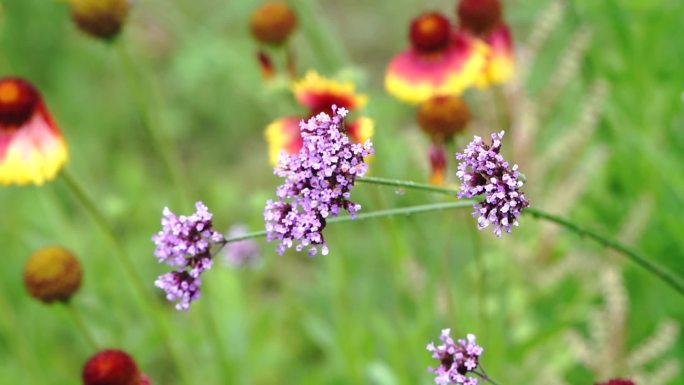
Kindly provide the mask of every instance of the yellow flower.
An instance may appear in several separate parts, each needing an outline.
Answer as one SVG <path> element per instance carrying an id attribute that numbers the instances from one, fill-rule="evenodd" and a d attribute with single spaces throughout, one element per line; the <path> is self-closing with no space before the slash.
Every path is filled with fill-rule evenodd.
<path id="1" fill-rule="evenodd" d="M 368 99 L 366 95 L 356 93 L 355 86 L 352 82 L 343 82 L 323 77 L 313 71 L 309 71 L 304 78 L 293 83 L 291 88 L 297 101 L 309 110 L 308 115 L 299 117 L 293 116 L 277 119 L 268 125 L 265 132 L 265 137 L 269 145 L 269 159 L 272 164 L 276 164 L 281 151 L 291 154 L 297 153 L 301 148 L 302 140 L 298 123 L 322 112 L 330 114 L 332 105 L 349 110 L 351 112 L 364 106 Z M 374 123 L 372 119 L 365 117 L 359 117 L 349 121 L 346 125 L 346 131 L 352 140 L 361 144 L 374 135 Z"/>

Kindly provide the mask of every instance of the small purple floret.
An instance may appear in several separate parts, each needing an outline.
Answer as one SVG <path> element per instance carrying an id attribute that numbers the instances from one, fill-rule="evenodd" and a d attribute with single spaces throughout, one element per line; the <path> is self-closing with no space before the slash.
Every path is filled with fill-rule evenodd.
<path id="1" fill-rule="evenodd" d="M 160 262 L 164 262 L 172 266 L 176 266 L 178 270 L 162 275 L 155 281 L 155 285 L 165 291 L 169 301 L 178 301 L 176 309 L 187 311 L 191 303 L 200 297 L 201 274 L 212 266 L 212 260 L 211 249 L 214 245 L 225 241 L 223 235 L 213 229 L 212 215 L 204 204 L 198 201 L 196 205 L 196 212 L 190 216 L 176 216 L 168 208 L 164 208 L 161 223 L 163 229 L 152 237 L 156 246 L 155 255 Z"/>
<path id="2" fill-rule="evenodd" d="M 467 340 L 460 339 L 455 342 L 450 336 L 450 329 L 443 329 L 440 338 L 441 344 L 437 346 L 433 343 L 427 344 L 427 350 L 433 353 L 432 357 L 438 360 L 441 363 L 435 368 L 428 368 L 428 371 L 435 374 L 435 383 L 438 385 L 457 384 L 470 385 L 478 385 L 478 379 L 474 377 L 468 377 L 467 374 L 472 373 L 479 367 L 479 358 L 483 352 L 483 348 L 476 344 L 476 337 L 472 334 L 467 334 Z"/>
<path id="3" fill-rule="evenodd" d="M 346 109 L 332 106 L 333 116 L 322 113 L 300 124 L 303 145 L 298 154 L 289 154 L 282 152 L 274 173 L 284 179 L 283 184 L 276 189 L 277 200 L 269 200 L 266 204 L 264 216 L 268 241 L 279 240 L 277 252 L 282 255 L 286 249 L 293 247 L 298 251 L 308 248 L 310 255 L 315 255 L 320 245 L 322 255 L 327 254 L 328 250 L 322 232 L 326 225 L 326 218 L 338 216 L 341 210 L 345 210 L 353 217 L 361 206 L 349 200 L 351 191 L 356 178 L 364 175 L 368 167 L 363 158 L 373 154 L 372 143 L 368 140 L 363 144 L 352 143 L 344 132 L 344 118 L 347 113 Z"/>
<path id="4" fill-rule="evenodd" d="M 485 199 L 475 204 L 473 216 L 477 218 L 477 227 L 481 230 L 492 224 L 495 235 L 501 237 L 502 229 L 509 233 L 511 232 L 511 226 L 518 226 L 517 219 L 523 209 L 529 206 L 529 202 L 520 189 L 523 185 L 523 181 L 519 180 L 518 166 L 509 167 L 509 163 L 505 161 L 500 152 L 504 130 L 497 134 L 491 134 L 492 142 L 491 146 L 484 143 L 481 137 L 477 136 L 468 145 L 464 151 L 456 154 L 456 159 L 460 161 L 456 175 L 461 181 L 461 187 L 458 198 L 471 198 L 481 194 L 485 194 Z"/>
<path id="5" fill-rule="evenodd" d="M 258 243 L 252 239 L 243 240 L 227 243 L 220 252 L 223 260 L 233 267 L 237 268 L 254 266 L 258 263 L 261 252 Z M 233 225 L 229 230 L 227 236 L 229 238 L 237 237 L 247 234 L 247 228 L 242 225 Z"/>

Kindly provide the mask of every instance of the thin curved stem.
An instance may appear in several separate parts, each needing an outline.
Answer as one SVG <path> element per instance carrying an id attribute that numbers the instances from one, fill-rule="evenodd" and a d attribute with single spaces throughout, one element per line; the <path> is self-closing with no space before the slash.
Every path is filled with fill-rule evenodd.
<path id="1" fill-rule="evenodd" d="M 68 302 L 64 304 L 64 305 L 72 318 L 77 327 L 93 351 L 99 351 L 99 345 L 96 339 L 81 316 L 79 312 L 72 303 Z"/>
<path id="2" fill-rule="evenodd" d="M 473 200 L 463 200 L 455 202 L 447 202 L 397 208 L 357 214 L 355 217 L 347 216 L 328 219 L 326 223 L 337 223 L 348 222 L 354 220 L 363 220 L 375 218 L 404 215 L 405 216 L 425 212 L 436 211 L 449 209 L 471 207 L 476 202 Z M 226 239 L 221 243 L 229 243 L 266 236 L 267 232 L 263 231 L 257 231 Z"/>
<path id="3" fill-rule="evenodd" d="M 684 295 L 684 283 L 680 277 L 667 270 L 655 262 L 615 240 L 604 236 L 594 231 L 581 226 L 565 218 L 551 214 L 536 208 L 527 208 L 522 212 L 532 216 L 555 223 L 581 236 L 586 236 L 608 248 L 612 249 L 623 255 L 635 263 L 671 286 L 681 294 Z M 396 180 L 373 177 L 357 178 L 357 181 L 366 183 L 398 187 L 402 187 L 431 192 L 439 193 L 453 196 L 457 194 L 459 190 L 448 188 L 435 186 L 409 181 Z M 470 201 L 471 205 L 475 201 Z"/>
<path id="4" fill-rule="evenodd" d="M 487 381 L 494 385 L 499 385 L 498 383 L 493 380 L 488 376 L 481 363 L 478 363 L 480 369 L 479 373 L 477 370 L 473 370 L 473 374 L 474 373 L 479 376 L 486 381 Z"/>
<path id="5" fill-rule="evenodd" d="M 181 167 L 178 158 L 173 154 L 173 150 L 165 139 L 162 134 L 160 118 L 157 113 L 153 110 L 150 99 L 149 92 L 145 90 L 144 85 L 141 81 L 141 77 L 137 71 L 136 66 L 126 48 L 122 40 L 115 42 L 120 62 L 127 78 L 130 90 L 135 103 L 137 104 L 143 125 L 147 131 L 149 136 L 172 180 L 178 194 L 178 198 L 183 202 L 187 201 L 188 193 L 181 174 Z"/>
<path id="6" fill-rule="evenodd" d="M 114 254 L 118 259 L 131 283 L 137 293 L 143 301 L 147 302 L 147 306 L 143 306 L 149 317 L 153 319 L 170 355 L 178 370 L 183 383 L 187 384 L 191 384 L 190 377 L 185 368 L 184 362 L 179 355 L 172 342 L 171 335 L 165 322 L 157 310 L 156 303 L 145 288 L 144 282 L 132 262 L 131 258 L 117 237 L 115 232 L 98 208 L 94 201 L 90 198 L 74 176 L 66 169 L 61 171 L 61 174 L 68 187 L 85 209 L 88 214 L 92 217 L 96 224 L 104 234 L 114 250 Z"/>
<path id="7" fill-rule="evenodd" d="M 458 190 L 450 188 L 421 183 L 410 181 L 389 179 L 376 177 L 360 177 L 355 180 L 357 182 L 380 185 L 399 187 L 438 193 L 442 194 L 455 196 L 458 194 Z"/>
<path id="8" fill-rule="evenodd" d="M 546 220 L 562 226 L 571 231 L 581 236 L 585 236 L 595 241 L 624 255 L 630 259 L 635 263 L 667 283 L 684 295 L 684 283 L 682 279 L 646 257 L 615 240 L 604 236 L 594 231 L 578 225 L 567 219 L 543 211 L 535 208 L 527 208 L 524 212 L 537 218 Z"/>

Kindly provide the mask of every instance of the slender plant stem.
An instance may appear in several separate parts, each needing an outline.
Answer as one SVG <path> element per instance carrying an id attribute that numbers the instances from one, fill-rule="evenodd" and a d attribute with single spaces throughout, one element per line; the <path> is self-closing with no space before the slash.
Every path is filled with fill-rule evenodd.
<path id="1" fill-rule="evenodd" d="M 0 314 L 3 314 L 0 318 L 0 334 L 6 335 L 7 351 L 10 352 L 17 351 L 20 359 L 24 361 L 24 369 L 28 368 L 25 373 L 27 374 L 26 383 L 30 380 L 37 381 L 41 381 L 35 383 L 49 383 L 45 377 L 46 367 L 36 362 L 37 356 L 31 347 L 33 346 L 28 340 L 24 333 L 29 329 L 20 325 L 16 316 L 16 310 L 14 306 L 8 302 L 5 289 L 3 286 L 0 290 Z M 12 349 L 13 347 L 17 350 Z"/>
<path id="2" fill-rule="evenodd" d="M 150 101 L 149 92 L 145 90 L 141 77 L 138 73 L 135 65 L 122 40 L 115 43 L 121 64 L 127 78 L 131 93 L 134 100 L 137 105 L 145 128 L 161 158 L 174 184 L 179 196 L 180 202 L 187 202 L 189 195 L 183 182 L 180 163 L 177 157 L 173 154 L 173 150 L 165 139 L 162 134 L 160 117 L 153 109 Z"/>
<path id="3" fill-rule="evenodd" d="M 86 341 L 94 351 L 99 351 L 99 345 L 96 339 L 90 330 L 79 312 L 71 302 L 68 302 L 63 304 L 67 310 L 74 321 L 74 322 Z"/>
<path id="4" fill-rule="evenodd" d="M 487 381 L 494 385 L 499 385 L 499 384 L 490 378 L 485 371 L 481 363 L 479 363 L 479 365 L 480 371 L 475 370 L 472 372 L 479 376 L 486 381 Z"/>
<path id="5" fill-rule="evenodd" d="M 480 233 L 475 226 L 469 225 L 468 226 L 472 243 L 477 277 L 476 278 L 476 295 L 478 303 L 477 308 L 480 323 L 484 332 L 485 338 L 489 339 L 489 319 L 486 307 L 487 295 L 487 268 L 485 259 L 482 253 L 482 243 Z"/>
<path id="6" fill-rule="evenodd" d="M 450 283 L 454 283 L 451 266 L 455 266 L 450 259 L 455 250 L 453 246 L 453 242 L 454 237 L 452 236 L 453 226 L 457 216 L 450 213 L 445 213 L 446 218 L 443 220 L 445 232 L 442 239 L 444 250 L 442 257 L 441 276 L 442 283 L 441 284 L 445 291 L 446 299 L 446 314 L 448 319 L 455 320 L 456 318 L 454 292 Z"/>
<path id="7" fill-rule="evenodd" d="M 581 236 L 585 236 L 608 248 L 610 248 L 624 255 L 643 268 L 667 283 L 684 295 L 684 283 L 682 279 L 646 257 L 615 240 L 604 236 L 594 231 L 578 225 L 567 219 L 543 211 L 536 208 L 527 208 L 524 212 L 537 218 L 542 219 L 558 224 L 575 233 Z"/>
<path id="8" fill-rule="evenodd" d="M 226 383 L 234 383 L 234 375 L 228 358 L 222 344 L 222 339 L 215 317 L 215 315 L 209 302 L 206 297 L 209 296 L 206 283 L 205 283 L 201 293 L 205 301 L 203 304 L 203 316 L 213 347 L 213 349 L 216 355 L 215 359 L 219 361 L 222 374 L 222 381 Z"/>
<path id="9" fill-rule="evenodd" d="M 337 223 L 348 222 L 354 220 L 364 220 L 368 219 L 402 215 L 406 216 L 419 213 L 458 208 L 471 207 L 477 201 L 471 200 L 463 200 L 455 202 L 446 202 L 390 209 L 357 214 L 354 218 L 347 216 L 328 219 L 326 223 Z M 228 243 L 266 236 L 266 231 L 257 231 L 226 239 L 223 243 Z"/>
<path id="10" fill-rule="evenodd" d="M 64 169 L 61 174 L 68 187 L 82 205 L 86 211 L 93 219 L 111 244 L 125 272 L 138 292 L 142 294 L 143 298 L 147 294 L 141 277 L 136 269 L 135 269 L 130 257 L 118 240 L 118 238 L 114 231 L 98 208 L 94 201 L 90 198 L 75 177 L 69 171 Z"/>
<path id="11" fill-rule="evenodd" d="M 498 383 L 486 375 L 486 374 L 478 372 L 473 372 L 478 375 L 484 380 L 492 384 L 493 385 L 499 385 Z"/>
<path id="12" fill-rule="evenodd" d="M 129 255 L 117 237 L 114 230 L 109 224 L 92 199 L 86 193 L 77 180 L 66 168 L 61 174 L 68 187 L 82 205 L 88 214 L 92 217 L 96 224 L 104 234 L 111 245 L 117 258 L 125 271 L 126 275 L 137 293 L 143 301 L 147 302 L 146 306 L 143 306 L 149 317 L 155 322 L 169 353 L 177 368 L 183 383 L 188 384 L 192 383 L 181 358 L 174 347 L 168 327 L 163 319 L 157 310 L 158 306 L 146 289 L 142 279 L 138 272 L 135 268 Z"/>
<path id="13" fill-rule="evenodd" d="M 511 127 L 511 122 L 510 113 L 508 109 L 508 104 L 506 100 L 506 97 L 501 86 L 492 86 L 491 88 L 493 95 L 496 112 L 499 128 L 500 129 L 496 131 L 503 130 L 508 131 Z"/>
<path id="14" fill-rule="evenodd" d="M 389 179 L 376 177 L 361 177 L 356 179 L 356 182 L 371 184 L 390 186 L 398 187 L 437 193 L 456 196 L 458 191 L 451 188 L 438 186 L 410 181 Z"/>
<path id="15" fill-rule="evenodd" d="M 596 232 L 576 224 L 569 220 L 546 212 L 536 208 L 527 208 L 522 212 L 538 218 L 546 220 L 557 224 L 581 236 L 586 236 L 608 248 L 612 249 L 623 255 L 647 271 L 670 285 L 681 294 L 684 295 L 684 283 L 681 278 L 668 271 L 660 265 L 617 241 L 599 234 Z M 459 190 L 408 181 L 396 180 L 373 177 L 363 177 L 356 180 L 361 182 L 389 186 L 410 188 L 424 191 L 440 193 L 448 195 L 456 195 Z M 476 201 L 468 201 L 471 205 Z"/>

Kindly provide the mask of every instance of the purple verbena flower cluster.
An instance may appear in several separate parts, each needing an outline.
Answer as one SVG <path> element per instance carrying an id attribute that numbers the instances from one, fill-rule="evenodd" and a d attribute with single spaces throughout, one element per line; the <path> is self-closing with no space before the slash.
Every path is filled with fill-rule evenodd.
<path id="1" fill-rule="evenodd" d="M 227 243 L 220 252 L 222 259 L 231 266 L 236 268 L 254 266 L 259 261 L 260 253 L 260 248 L 257 242 L 252 239 L 243 240 Z M 247 228 L 243 225 L 233 225 L 229 230 L 227 234 L 228 239 L 240 236 L 247 234 Z"/>
<path id="2" fill-rule="evenodd" d="M 155 281 L 155 285 L 165 291 L 169 301 L 178 301 L 176 309 L 187 311 L 191 302 L 200 297 L 201 274 L 212 266 L 212 260 L 211 249 L 214 244 L 223 243 L 225 239 L 222 234 L 213 229 L 212 220 L 212 215 L 204 204 L 198 201 L 196 205 L 196 212 L 189 216 L 176 216 L 168 208 L 164 208 L 161 223 L 163 229 L 152 237 L 156 246 L 155 255 L 159 261 L 178 268 L 174 271 L 163 275 Z"/>
<path id="3" fill-rule="evenodd" d="M 332 105 L 333 116 L 323 113 L 300 123 L 303 144 L 298 154 L 282 153 L 273 173 L 285 179 L 284 183 L 276 189 L 277 201 L 269 200 L 266 205 L 264 213 L 268 241 L 280 240 L 277 250 L 281 255 L 295 244 L 297 252 L 309 246 L 309 255 L 317 254 L 317 246 L 321 245 L 321 252 L 324 256 L 328 251 L 322 232 L 326 225 L 326 219 L 331 216 L 336 217 L 341 209 L 345 210 L 353 217 L 361 206 L 348 199 L 356 178 L 364 175 L 368 167 L 363 158 L 373 153 L 372 144 L 368 139 L 364 144 L 353 144 L 344 132 L 344 119 L 348 110 Z"/>
<path id="4" fill-rule="evenodd" d="M 437 346 L 433 343 L 427 344 L 427 350 L 433 353 L 432 357 L 440 361 L 439 367 L 433 368 L 428 368 L 428 370 L 436 375 L 435 382 L 438 385 L 456 384 L 471 385 L 478 385 L 478 378 L 465 376 L 469 373 L 483 374 L 475 372 L 479 365 L 479 358 L 483 352 L 483 348 L 475 343 L 476 337 L 472 334 L 467 334 L 467 340 L 460 339 L 455 342 L 450 336 L 450 329 L 444 329 L 441 333 L 440 338 L 441 344 Z"/>
<path id="5" fill-rule="evenodd" d="M 519 178 L 518 165 L 513 165 L 512 169 L 500 153 L 504 131 L 491 134 L 492 142 L 491 146 L 486 144 L 481 137 L 477 136 L 468 145 L 464 151 L 456 154 L 456 159 L 460 161 L 456 175 L 461 181 L 461 187 L 458 198 L 470 198 L 482 194 L 486 196 L 484 200 L 475 204 L 473 216 L 478 218 L 477 223 L 478 229 L 483 229 L 493 224 L 493 231 L 497 237 L 502 235 L 502 229 L 510 234 L 512 225 L 518 226 L 517 219 L 523 209 L 529 206 L 529 202 L 520 189 L 524 184 Z"/>

